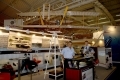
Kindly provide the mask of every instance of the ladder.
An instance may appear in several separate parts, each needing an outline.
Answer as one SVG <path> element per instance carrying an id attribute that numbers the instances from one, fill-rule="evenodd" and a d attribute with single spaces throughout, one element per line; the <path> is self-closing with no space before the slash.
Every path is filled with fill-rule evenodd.
<path id="1" fill-rule="evenodd" d="M 57 33 L 61 33 L 58 31 L 50 31 L 48 32 L 52 33 L 52 39 L 50 41 L 50 46 L 48 55 L 48 59 L 50 58 L 52 47 L 51 47 L 53 43 L 54 47 L 53 51 L 54 57 L 54 68 L 55 74 L 53 75 L 54 74 L 49 74 L 48 70 L 47 72 L 48 65 L 48 61 L 47 62 L 44 75 L 44 80 L 46 76 L 47 73 L 47 75 L 51 75 L 55 77 L 55 80 L 57 80 L 57 77 L 62 75 L 64 74 L 61 74 L 57 75 L 56 70 L 56 57 L 57 53 L 56 55 L 57 51 L 56 45 L 58 45 L 58 49 L 61 53 L 60 45 L 58 41 L 58 37 Z"/>
<path id="2" fill-rule="evenodd" d="M 45 12 L 49 12 L 47 14 L 48 18 L 47 16 L 48 21 L 50 18 L 50 4 L 43 4 L 43 10 L 42 17 L 44 21 L 45 17 L 45 14 L 44 16 Z"/>

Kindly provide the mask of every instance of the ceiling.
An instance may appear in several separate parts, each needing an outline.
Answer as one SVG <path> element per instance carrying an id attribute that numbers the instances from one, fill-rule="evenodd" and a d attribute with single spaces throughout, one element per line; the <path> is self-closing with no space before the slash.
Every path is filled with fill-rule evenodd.
<path id="1" fill-rule="evenodd" d="M 17 13 L 34 12 L 38 12 L 38 9 L 39 7 L 42 12 L 43 8 L 43 4 L 50 4 L 50 10 L 53 11 L 57 11 L 62 10 L 64 11 L 66 6 L 68 6 L 68 11 L 72 11 L 89 12 L 93 12 L 100 13 L 100 15 L 98 16 L 92 16 L 80 15 L 72 16 L 66 15 L 62 24 L 63 25 L 71 25 L 75 26 L 90 27 L 100 27 L 99 29 L 95 28 L 94 29 L 86 28 L 72 28 L 74 27 L 66 28 L 39 28 L 31 27 L 33 28 L 28 27 L 23 29 L 28 29 L 36 31 L 42 31 L 46 32 L 49 30 L 58 30 L 62 31 L 62 33 L 68 36 L 74 36 L 74 40 L 75 39 L 92 38 L 92 33 L 95 31 L 102 30 L 103 25 L 120 25 L 120 0 L 0 0 L 0 6 L 1 4 L 0 11 L 0 26 L 4 26 L 4 19 L 17 19 L 19 18 L 24 20 L 24 25 L 41 25 L 40 18 L 40 16 L 18 16 Z M 50 19 L 48 20 L 45 19 L 43 20 L 45 25 L 56 25 L 55 21 L 58 20 L 62 21 L 63 15 L 60 16 L 50 16 Z M 29 18 L 31 18 L 30 20 L 26 20 Z"/>

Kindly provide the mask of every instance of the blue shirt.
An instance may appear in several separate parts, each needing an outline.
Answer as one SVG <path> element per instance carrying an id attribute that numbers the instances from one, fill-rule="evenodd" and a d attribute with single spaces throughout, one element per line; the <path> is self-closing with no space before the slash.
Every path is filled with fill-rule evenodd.
<path id="1" fill-rule="evenodd" d="M 61 54 L 65 57 L 63 58 L 72 59 L 75 54 L 75 52 L 73 48 L 71 47 L 72 48 L 67 47 L 65 48 L 63 48 Z"/>

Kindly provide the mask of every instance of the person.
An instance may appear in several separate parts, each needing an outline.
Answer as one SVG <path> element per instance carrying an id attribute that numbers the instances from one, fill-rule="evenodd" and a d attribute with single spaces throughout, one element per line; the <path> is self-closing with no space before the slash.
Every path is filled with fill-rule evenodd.
<path id="1" fill-rule="evenodd" d="M 70 41 L 68 42 L 67 43 L 67 47 L 63 48 L 61 54 L 62 58 L 64 61 L 64 67 L 72 67 L 73 66 L 72 63 L 72 59 L 74 58 L 75 52 L 72 46 L 72 42 Z"/>
<path id="2" fill-rule="evenodd" d="M 91 62 L 93 64 L 94 68 L 94 76 L 97 80 L 98 78 L 98 77 L 96 73 L 95 64 L 94 58 L 95 59 L 94 55 L 95 51 L 92 49 L 88 43 L 88 41 L 85 41 L 85 43 L 83 51 L 84 57 L 87 61 L 87 62 Z M 90 65 L 91 65 L 91 64 L 90 63 Z"/>
<path id="3" fill-rule="evenodd" d="M 84 57 L 91 58 L 89 57 L 94 57 L 94 53 L 95 53 L 93 49 L 89 46 L 88 41 L 85 41 L 85 44 L 83 50 Z"/>
<path id="4" fill-rule="evenodd" d="M 85 41 L 85 46 L 84 44 L 83 52 L 84 56 L 88 54 L 89 54 L 89 47 L 91 46 L 88 45 L 88 41 Z"/>

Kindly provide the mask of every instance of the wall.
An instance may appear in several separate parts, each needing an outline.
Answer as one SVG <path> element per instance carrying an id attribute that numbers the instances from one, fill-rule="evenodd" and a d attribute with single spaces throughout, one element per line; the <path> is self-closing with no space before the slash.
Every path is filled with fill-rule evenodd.
<path id="1" fill-rule="evenodd" d="M 112 48 L 112 54 L 113 62 L 116 63 L 116 62 L 119 63 L 120 61 L 120 27 L 118 26 L 104 26 L 104 32 L 105 46 L 107 48 Z"/>
<path id="2" fill-rule="evenodd" d="M 79 53 L 82 46 L 84 46 L 86 40 L 87 41 L 88 41 L 91 46 L 96 47 L 104 47 L 104 40 L 102 39 L 83 39 L 79 40 L 75 40 L 71 41 L 73 42 L 73 47 L 74 47 L 76 52 Z"/>
<path id="3" fill-rule="evenodd" d="M 35 58 L 41 62 L 38 64 L 38 69 L 45 69 L 46 65 L 46 61 L 49 61 L 48 66 L 48 68 L 53 67 L 54 67 L 54 63 L 55 65 L 54 60 L 53 54 L 51 51 L 50 55 L 51 53 L 49 60 L 48 57 L 49 52 L 42 52 L 38 53 L 30 53 L 30 59 L 33 60 Z M 2 64 L 6 64 L 7 62 L 11 62 L 10 63 L 16 71 L 17 69 L 18 71 L 18 64 L 17 66 L 18 60 L 19 58 L 23 58 L 24 57 L 24 53 L 21 53 L 17 54 L 6 54 L 0 55 L 0 66 L 1 68 Z M 57 66 L 60 65 L 60 57 L 58 56 L 56 60 L 56 64 Z M 57 52 L 57 56 L 58 55 L 61 53 Z M 14 62 L 16 65 L 15 67 L 13 64 Z M 23 69 L 23 74 L 25 72 Z"/>

